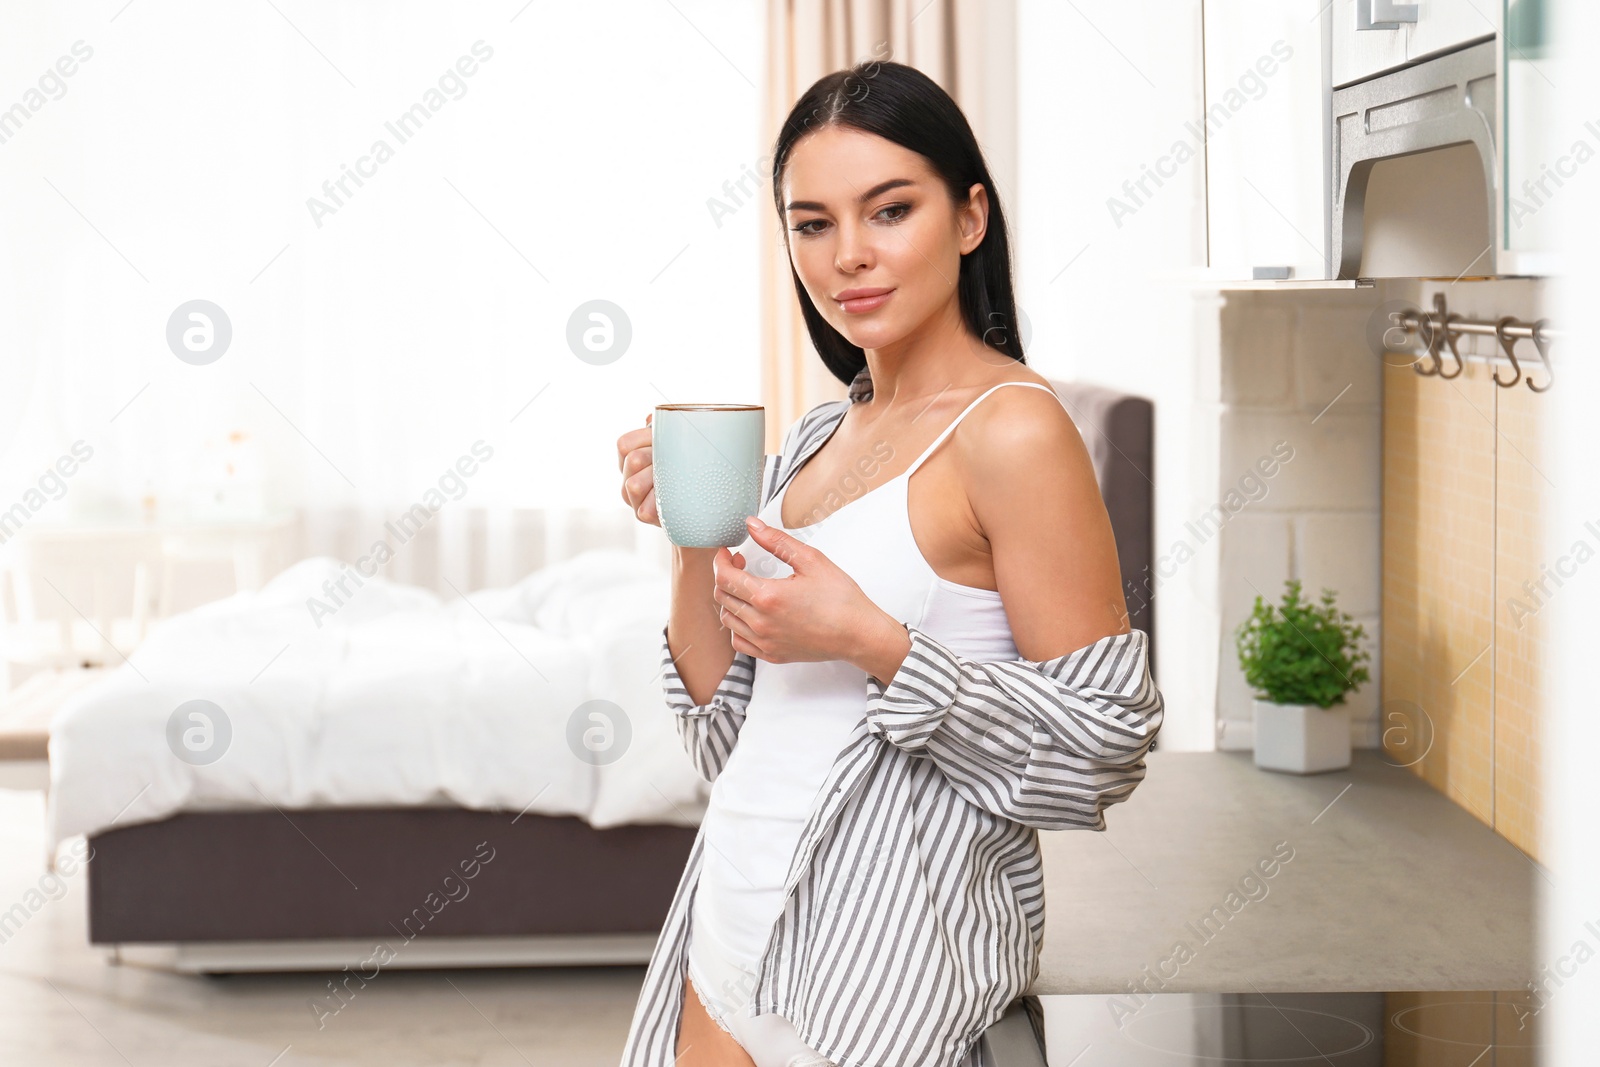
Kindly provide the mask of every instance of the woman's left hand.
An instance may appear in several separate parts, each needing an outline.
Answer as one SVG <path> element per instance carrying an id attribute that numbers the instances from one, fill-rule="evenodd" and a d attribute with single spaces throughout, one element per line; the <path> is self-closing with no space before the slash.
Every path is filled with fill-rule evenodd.
<path id="1" fill-rule="evenodd" d="M 862 665 L 864 661 L 882 659 L 873 654 L 905 628 L 876 605 L 850 576 L 824 554 L 782 530 L 754 520 L 747 524 L 753 540 L 791 568 L 794 573 L 784 578 L 765 578 L 746 572 L 742 560 L 735 554 L 736 567 L 717 569 L 713 595 L 720 607 L 721 623 L 731 631 L 734 649 L 773 663 L 842 660 Z"/>

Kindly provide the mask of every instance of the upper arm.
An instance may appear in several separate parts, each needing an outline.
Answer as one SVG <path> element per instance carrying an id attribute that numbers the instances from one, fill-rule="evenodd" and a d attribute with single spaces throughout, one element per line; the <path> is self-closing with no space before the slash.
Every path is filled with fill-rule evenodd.
<path id="1" fill-rule="evenodd" d="M 1079 431 L 1058 399 L 1035 389 L 1016 389 L 975 411 L 961 449 L 969 499 L 991 551 L 997 584 L 1020 655 L 1037 662 L 1072 652 L 1106 636 L 1128 632 L 1129 624 L 1114 537 L 1091 461 Z"/>

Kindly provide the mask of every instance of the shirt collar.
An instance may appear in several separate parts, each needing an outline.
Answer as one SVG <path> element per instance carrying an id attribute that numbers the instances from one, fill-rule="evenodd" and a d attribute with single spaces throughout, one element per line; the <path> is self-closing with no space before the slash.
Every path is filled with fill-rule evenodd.
<path id="1" fill-rule="evenodd" d="M 848 391 L 848 398 L 852 404 L 870 400 L 873 395 L 873 388 L 869 367 L 864 365 L 851 382 Z"/>

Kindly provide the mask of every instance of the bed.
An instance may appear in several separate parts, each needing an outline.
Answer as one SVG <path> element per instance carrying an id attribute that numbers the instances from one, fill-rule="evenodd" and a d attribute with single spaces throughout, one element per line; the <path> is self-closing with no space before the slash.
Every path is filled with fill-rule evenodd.
<path id="1" fill-rule="evenodd" d="M 694 772 L 660 700 L 659 640 L 671 583 L 661 566 L 621 549 L 594 549 L 534 573 L 512 587 L 480 591 L 446 605 L 426 590 L 362 578 L 327 557 L 299 562 L 263 587 L 168 620 L 111 678 L 72 697 L 51 723 L 51 844 L 82 833 L 89 839 L 89 939 L 119 959 L 197 972 L 361 968 L 374 962 L 401 967 L 646 962 L 693 841 L 710 787 Z M 1152 409 L 1148 401 L 1093 384 L 1055 382 L 1089 449 L 1114 528 L 1132 625 L 1152 634 Z M 178 713 L 195 700 L 223 709 L 195 719 Z"/>
<path id="2" fill-rule="evenodd" d="M 93 849 L 89 878 L 89 939 L 122 957 L 205 971 L 321 967 L 370 955 L 373 939 L 411 934 L 396 965 L 644 961 L 689 852 L 707 794 L 660 703 L 659 634 L 668 607 L 669 577 L 658 565 L 620 549 L 595 549 L 539 571 L 510 588 L 481 591 L 447 604 L 425 590 L 371 579 L 337 585 L 349 569 L 326 557 L 301 561 L 253 594 L 241 594 L 170 619 L 121 669 L 69 698 L 51 724 L 50 844 L 83 833 Z M 495 857 L 487 864 L 473 852 L 484 841 Z M 482 877 L 465 878 L 461 863 L 476 864 Z"/>

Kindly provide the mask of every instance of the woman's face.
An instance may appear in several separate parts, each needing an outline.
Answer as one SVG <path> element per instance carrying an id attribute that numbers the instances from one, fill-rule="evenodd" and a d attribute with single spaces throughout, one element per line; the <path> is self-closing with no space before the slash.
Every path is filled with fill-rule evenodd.
<path id="1" fill-rule="evenodd" d="M 831 126 L 806 135 L 793 146 L 782 180 L 790 260 L 810 298 L 827 322 L 862 349 L 880 348 L 904 340 L 943 313 L 959 324 L 957 286 L 962 255 L 975 249 L 984 237 L 988 199 L 982 184 L 972 186 L 967 204 L 954 204 L 944 183 L 923 156 L 876 135 L 846 127 Z"/>

